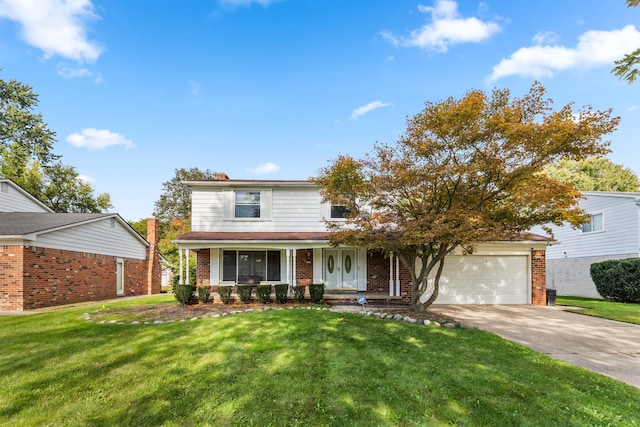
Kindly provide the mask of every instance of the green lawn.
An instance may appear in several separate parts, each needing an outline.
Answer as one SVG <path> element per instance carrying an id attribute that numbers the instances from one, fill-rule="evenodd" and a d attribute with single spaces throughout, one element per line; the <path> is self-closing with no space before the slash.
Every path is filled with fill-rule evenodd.
<path id="1" fill-rule="evenodd" d="M 157 425 L 274 426 L 359 426 L 466 425 L 499 426 L 640 425 L 640 390 L 535 352 L 476 329 L 445 329 L 360 315 L 301 309 L 260 311 L 192 321 L 144 325 L 87 323 L 82 316 L 87 311 L 97 317 L 102 305 L 23 316 L 0 317 L 0 425 L 131 426 Z M 175 303 L 172 295 L 118 303 L 119 307 L 129 304 Z M 131 320 L 120 313 L 117 320 Z"/>
<path id="2" fill-rule="evenodd" d="M 600 299 L 596 299 L 577 297 L 571 297 L 564 296 L 556 298 L 556 304 L 581 308 L 577 309 L 567 309 L 567 311 L 598 317 L 629 323 L 640 324 L 640 304 L 612 302 Z"/>

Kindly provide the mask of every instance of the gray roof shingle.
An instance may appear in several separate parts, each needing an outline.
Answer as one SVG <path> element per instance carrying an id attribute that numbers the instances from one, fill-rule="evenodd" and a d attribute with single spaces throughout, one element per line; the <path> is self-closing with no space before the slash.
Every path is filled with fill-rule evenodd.
<path id="1" fill-rule="evenodd" d="M 113 216 L 113 214 L 97 213 L 51 213 L 29 212 L 0 212 L 0 236 L 16 236 L 39 232 L 75 224 L 98 218 Z"/>

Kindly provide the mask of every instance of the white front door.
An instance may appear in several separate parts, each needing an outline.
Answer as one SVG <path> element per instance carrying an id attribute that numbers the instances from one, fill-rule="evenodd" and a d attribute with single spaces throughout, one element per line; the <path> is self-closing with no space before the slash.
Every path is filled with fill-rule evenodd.
<path id="1" fill-rule="evenodd" d="M 324 264 L 325 286 L 326 289 L 348 290 L 357 290 L 357 253 L 356 249 L 325 249 L 323 259 Z"/>
<path id="2" fill-rule="evenodd" d="M 123 295 L 124 293 L 124 260 L 122 259 L 117 259 L 116 266 L 116 289 L 117 295 Z"/>

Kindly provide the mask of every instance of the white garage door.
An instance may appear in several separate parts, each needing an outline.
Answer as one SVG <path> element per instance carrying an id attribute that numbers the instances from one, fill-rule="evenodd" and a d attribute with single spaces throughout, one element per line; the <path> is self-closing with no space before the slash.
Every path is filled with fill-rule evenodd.
<path id="1" fill-rule="evenodd" d="M 435 303 L 440 304 L 529 304 L 528 267 L 528 256 L 463 256 L 449 255 L 445 260 L 445 266 L 440 281 L 439 295 Z"/>

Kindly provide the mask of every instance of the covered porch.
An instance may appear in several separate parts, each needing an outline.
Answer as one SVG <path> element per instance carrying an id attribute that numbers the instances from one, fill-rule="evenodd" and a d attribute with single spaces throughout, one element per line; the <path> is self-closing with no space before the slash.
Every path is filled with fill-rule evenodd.
<path id="1" fill-rule="evenodd" d="M 191 232 L 179 237 L 175 242 L 178 246 L 180 258 L 179 273 L 179 283 L 213 287 L 235 285 L 243 283 L 260 284 L 273 284 L 286 283 L 293 287 L 321 283 L 325 285 L 325 299 L 345 303 L 356 302 L 358 295 L 364 295 L 369 300 L 396 302 L 407 296 L 406 285 L 402 285 L 402 277 L 399 259 L 356 248 L 338 248 L 330 246 L 327 233 L 281 233 L 257 232 L 253 233 L 219 232 Z M 190 257 L 194 252 L 196 256 L 196 273 L 194 278 L 189 271 Z"/>

